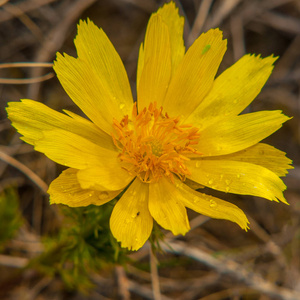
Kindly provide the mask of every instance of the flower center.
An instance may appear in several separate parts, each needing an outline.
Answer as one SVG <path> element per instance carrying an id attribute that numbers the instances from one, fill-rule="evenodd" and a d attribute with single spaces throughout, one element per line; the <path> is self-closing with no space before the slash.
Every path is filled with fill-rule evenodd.
<path id="1" fill-rule="evenodd" d="M 143 112 L 137 113 L 136 102 L 134 105 L 131 120 L 126 114 L 121 121 L 114 120 L 113 126 L 115 131 L 112 135 L 114 143 L 120 151 L 119 157 L 123 167 L 132 175 L 137 176 L 144 182 L 150 182 L 157 181 L 161 176 L 168 176 L 173 183 L 175 174 L 183 181 L 190 173 L 186 167 L 185 162 L 191 154 L 200 154 L 193 146 L 198 143 L 199 137 L 198 129 L 190 125 L 180 124 L 180 117 L 174 118 L 169 117 L 167 113 L 163 113 L 163 107 L 158 108 L 155 102 L 149 105 L 148 109 L 144 107 Z"/>

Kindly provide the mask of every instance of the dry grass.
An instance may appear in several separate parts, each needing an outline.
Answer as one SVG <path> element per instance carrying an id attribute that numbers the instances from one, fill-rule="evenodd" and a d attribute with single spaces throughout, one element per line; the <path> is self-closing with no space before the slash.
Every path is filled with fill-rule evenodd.
<path id="1" fill-rule="evenodd" d="M 90 276 L 96 286 L 89 295 L 66 291 L 59 278 L 49 278 L 32 269 L 24 271 L 22 267 L 32 258 L 42 251 L 41 237 L 55 232 L 61 225 L 61 218 L 55 206 L 50 207 L 46 193 L 47 185 L 60 173 L 61 168 L 41 154 L 33 151 L 32 147 L 21 142 L 6 117 L 5 108 L 7 102 L 26 98 L 38 100 L 58 110 L 66 108 L 79 112 L 64 92 L 56 78 L 50 79 L 49 68 L 36 66 L 32 68 L 18 66 L 0 69 L 0 77 L 13 80 L 0 80 L 0 191 L 12 186 L 17 188 L 20 199 L 20 209 L 26 221 L 17 236 L 6 244 L 0 256 L 0 288 L 3 299 L 79 299 L 153 299 L 151 280 L 155 282 L 155 299 L 200 299 L 204 300 L 231 299 L 300 299 L 300 155 L 300 122 L 300 4 L 299 0 L 184 0 L 176 2 L 186 19 L 185 40 L 188 46 L 204 31 L 212 27 L 220 27 L 229 41 L 228 49 L 221 67 L 222 71 L 246 53 L 261 53 L 263 57 L 273 53 L 280 56 L 273 74 L 262 92 L 249 109 L 253 111 L 268 109 L 281 109 L 293 119 L 266 141 L 286 152 L 293 159 L 295 168 L 284 180 L 288 187 L 285 194 L 290 206 L 252 197 L 225 195 L 229 199 L 245 210 L 251 222 L 251 232 L 245 233 L 229 222 L 213 220 L 190 213 L 194 229 L 183 238 L 168 236 L 172 249 L 165 247 L 165 254 L 159 256 L 158 273 L 154 258 L 150 255 L 148 246 L 131 255 L 135 262 L 125 268 L 106 269 Z M 0 5 L 0 63 L 31 62 L 52 62 L 57 51 L 75 54 L 73 43 L 78 19 L 88 17 L 105 30 L 123 59 L 134 91 L 136 66 L 139 45 L 143 38 L 148 18 L 164 1 L 144 0 L 35 0 L 11 1 L 1 0 Z M 135 266 L 149 263 L 149 255 L 151 259 L 152 272 L 143 271 Z M 30 78 L 36 83 L 20 84 L 20 79 Z M 161 296 L 157 286 L 160 282 Z"/>

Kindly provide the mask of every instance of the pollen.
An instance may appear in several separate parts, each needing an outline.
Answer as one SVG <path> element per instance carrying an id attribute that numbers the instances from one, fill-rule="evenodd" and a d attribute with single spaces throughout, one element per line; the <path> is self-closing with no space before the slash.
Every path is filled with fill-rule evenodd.
<path id="1" fill-rule="evenodd" d="M 174 175 L 184 181 L 190 173 L 184 163 L 193 155 L 201 155 L 194 147 L 197 145 L 200 136 L 199 130 L 191 125 L 185 124 L 181 124 L 180 117 L 171 118 L 167 113 L 163 113 L 163 107 L 158 108 L 156 102 L 150 104 L 148 108 L 144 108 L 139 114 L 135 103 L 134 105 L 131 118 L 126 114 L 121 121 L 114 120 L 113 124 L 114 132 L 112 136 L 115 145 L 120 151 L 119 158 L 123 167 L 132 175 L 137 176 L 144 182 L 154 182 L 163 176 L 167 177 L 174 183 Z"/>

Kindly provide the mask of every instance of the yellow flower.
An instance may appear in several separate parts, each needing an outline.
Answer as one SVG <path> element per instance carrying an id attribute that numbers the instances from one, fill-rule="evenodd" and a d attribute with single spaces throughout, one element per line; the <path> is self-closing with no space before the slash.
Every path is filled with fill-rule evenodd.
<path id="1" fill-rule="evenodd" d="M 183 37 L 183 20 L 173 2 L 165 5 L 152 15 L 148 24 L 144 43 L 140 46 L 137 75 L 137 102 L 133 101 L 127 74 L 119 56 L 104 32 L 90 21 L 80 21 L 75 42 L 78 58 L 58 53 L 54 68 L 64 89 L 90 120 L 65 110 L 65 114 L 57 112 L 40 103 L 27 99 L 9 104 L 7 111 L 14 127 L 23 135 L 22 139 L 56 162 L 69 167 L 51 183 L 49 191 L 51 203 L 60 203 L 72 206 L 103 205 L 125 191 L 114 207 L 110 221 L 111 231 L 122 247 L 136 250 L 143 246 L 151 234 L 154 219 L 160 226 L 176 234 L 184 234 L 190 229 L 186 208 L 213 218 L 231 220 L 247 231 L 248 225 L 247 217 L 239 208 L 230 203 L 192 189 L 186 181 L 225 192 L 262 197 L 271 200 L 287 203 L 282 193 L 286 187 L 279 177 L 286 174 L 291 162 L 284 153 L 260 141 L 279 129 L 288 118 L 279 111 L 264 111 L 239 115 L 258 94 L 270 75 L 276 58 L 246 55 L 215 79 L 218 68 L 226 49 L 226 40 L 222 40 L 222 32 L 218 29 L 212 29 L 200 36 L 185 53 Z"/>

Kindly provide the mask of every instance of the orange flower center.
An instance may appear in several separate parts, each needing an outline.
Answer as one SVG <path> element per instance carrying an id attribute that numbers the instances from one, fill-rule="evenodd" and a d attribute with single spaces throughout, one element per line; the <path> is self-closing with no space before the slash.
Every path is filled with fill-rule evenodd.
<path id="1" fill-rule="evenodd" d="M 126 114 L 120 122 L 115 119 L 113 126 L 116 132 L 112 135 L 115 146 L 121 151 L 119 157 L 124 168 L 132 175 L 137 176 L 144 182 L 150 182 L 157 181 L 161 176 L 168 176 L 173 183 L 175 173 L 183 182 L 189 173 L 185 165 L 185 161 L 189 160 L 188 156 L 192 154 L 200 154 L 193 146 L 198 143 L 199 137 L 198 129 L 189 125 L 180 124 L 180 118 L 170 118 L 167 113 L 162 113 L 163 107 L 158 108 L 155 102 L 149 105 L 148 109 L 144 107 L 143 112 L 137 113 L 136 102 L 134 105 L 131 120 Z"/>

